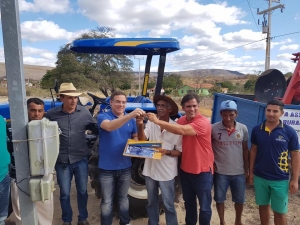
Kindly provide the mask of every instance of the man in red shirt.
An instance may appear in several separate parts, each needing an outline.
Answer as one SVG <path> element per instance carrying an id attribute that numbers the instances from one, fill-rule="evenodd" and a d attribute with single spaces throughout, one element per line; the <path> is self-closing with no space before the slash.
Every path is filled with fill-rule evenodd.
<path id="1" fill-rule="evenodd" d="M 199 96 L 193 93 L 183 96 L 181 103 L 182 108 L 186 115 L 177 120 L 177 124 L 172 124 L 158 119 L 155 114 L 151 113 L 147 114 L 150 121 L 158 125 L 163 129 L 175 134 L 183 135 L 182 144 L 182 158 L 180 176 L 182 186 L 183 198 L 185 202 L 186 215 L 185 220 L 187 225 L 196 225 L 197 221 L 197 207 L 196 196 L 200 204 L 199 223 L 201 225 L 209 225 L 210 223 L 212 211 L 211 210 L 211 205 L 212 199 L 211 192 L 213 181 L 213 167 L 214 157 L 211 142 L 211 125 L 209 120 L 198 112 L 200 100 Z"/>

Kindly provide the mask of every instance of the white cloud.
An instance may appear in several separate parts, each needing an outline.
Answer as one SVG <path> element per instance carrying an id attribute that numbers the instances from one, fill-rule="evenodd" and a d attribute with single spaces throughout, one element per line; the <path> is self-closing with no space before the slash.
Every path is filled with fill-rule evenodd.
<path id="1" fill-rule="evenodd" d="M 110 26 L 115 28 L 118 33 L 140 32 L 142 31 L 151 30 L 150 34 L 158 35 L 167 34 L 171 31 L 189 28 L 193 23 L 211 21 L 210 23 L 231 25 L 246 23 L 240 19 L 244 16 L 244 12 L 240 9 L 234 6 L 228 6 L 225 2 L 221 3 L 202 5 L 194 0 L 147 0 L 149 1 L 131 0 L 119 1 L 115 0 L 99 1 L 89 0 L 77 0 L 81 13 L 92 20 L 97 21 L 100 26 Z"/>
<path id="2" fill-rule="evenodd" d="M 292 58 L 292 55 L 288 53 L 284 53 L 282 54 L 278 54 L 276 57 L 279 59 L 283 59 L 288 60 Z"/>
<path id="3" fill-rule="evenodd" d="M 64 29 L 59 27 L 59 25 L 54 23 L 55 22 L 44 20 L 40 20 L 42 21 L 26 21 L 21 23 L 22 38 L 27 40 L 31 42 L 43 41 L 54 40 L 65 40 L 70 41 L 74 39 L 84 32 L 87 32 L 87 30 L 83 30 L 74 32 L 70 32 Z"/>
<path id="4" fill-rule="evenodd" d="M 54 53 L 48 50 L 44 49 L 33 48 L 27 46 L 22 48 L 23 56 L 23 62 L 24 64 L 33 65 L 46 66 L 55 67 L 56 57 L 56 53 Z M 2 46 L 0 49 L 0 62 L 4 62 L 5 61 L 4 54 L 4 50 Z"/>
<path id="5" fill-rule="evenodd" d="M 20 11 L 39 12 L 45 12 L 50 14 L 59 13 L 65 13 L 69 11 L 71 11 L 70 5 L 70 1 L 68 0 L 33 0 L 33 2 L 29 2 L 25 0 L 19 0 L 19 7 Z"/>
<path id="6" fill-rule="evenodd" d="M 296 44 L 291 44 L 293 45 L 282 45 L 279 50 L 295 50 L 299 49 L 300 45 Z"/>
<path id="7" fill-rule="evenodd" d="M 51 67 L 55 67 L 55 63 L 51 60 L 50 60 L 43 58 L 27 57 L 23 57 L 23 63 L 29 65 L 47 66 Z"/>

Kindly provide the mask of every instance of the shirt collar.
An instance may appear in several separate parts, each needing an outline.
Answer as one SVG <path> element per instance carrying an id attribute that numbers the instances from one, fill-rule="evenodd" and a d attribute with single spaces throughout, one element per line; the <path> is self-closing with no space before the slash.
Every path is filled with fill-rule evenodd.
<path id="1" fill-rule="evenodd" d="M 223 122 L 222 120 L 220 124 L 222 125 L 218 128 L 221 129 L 225 129 L 226 130 L 227 129 L 223 123 Z M 234 127 L 236 130 L 236 126 L 237 122 L 235 120 L 234 122 Z"/>
<path id="2" fill-rule="evenodd" d="M 59 106 L 58 109 L 60 111 L 65 113 L 67 113 L 63 111 L 63 104 Z M 75 111 L 81 111 L 80 107 L 78 107 L 78 104 L 75 109 Z"/>
<path id="3" fill-rule="evenodd" d="M 261 125 L 260 129 L 262 130 L 266 130 L 266 119 Z M 280 123 L 274 128 L 283 128 L 284 126 L 284 125 L 280 119 L 279 121 Z"/>
<path id="4" fill-rule="evenodd" d="M 112 110 L 109 110 L 107 113 L 111 115 L 115 118 L 120 118 L 114 114 Z M 127 114 L 124 110 L 124 115 L 126 115 Z"/>

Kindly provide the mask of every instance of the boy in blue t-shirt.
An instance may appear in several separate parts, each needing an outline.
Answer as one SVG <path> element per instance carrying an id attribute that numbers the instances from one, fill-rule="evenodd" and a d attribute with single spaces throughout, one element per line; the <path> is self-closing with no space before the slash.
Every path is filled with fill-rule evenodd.
<path id="1" fill-rule="evenodd" d="M 288 192 L 296 193 L 298 189 L 298 178 L 300 161 L 298 137 L 296 131 L 291 127 L 283 123 L 280 119 L 284 112 L 283 111 L 284 104 L 278 100 L 272 100 L 267 103 L 267 105 L 265 113 L 266 119 L 263 123 L 258 125 L 253 128 L 251 136 L 250 165 L 249 182 L 254 183 L 256 203 L 259 207 L 259 209 L 261 224 L 269 224 L 270 216 L 270 204 L 274 214 L 274 220 L 275 224 L 286 225 L 287 223 L 286 214 L 288 210 Z M 290 174 L 288 162 L 288 156 L 291 155 L 292 173 L 291 180 L 289 181 Z"/>

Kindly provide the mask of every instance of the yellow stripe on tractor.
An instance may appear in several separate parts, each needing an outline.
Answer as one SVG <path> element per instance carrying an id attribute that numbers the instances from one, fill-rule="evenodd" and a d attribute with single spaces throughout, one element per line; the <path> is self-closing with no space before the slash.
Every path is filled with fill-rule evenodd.
<path id="1" fill-rule="evenodd" d="M 143 96 L 146 96 L 147 92 L 147 89 L 149 77 L 149 73 L 146 73 L 144 79 L 144 81 L 142 93 Z"/>
<path id="2" fill-rule="evenodd" d="M 152 43 L 161 42 L 165 42 L 163 41 L 120 41 L 122 42 L 118 42 L 113 45 L 116 46 L 137 46 L 143 44 Z"/>

